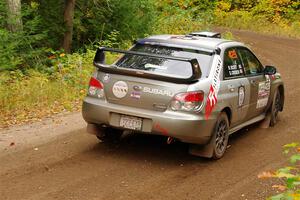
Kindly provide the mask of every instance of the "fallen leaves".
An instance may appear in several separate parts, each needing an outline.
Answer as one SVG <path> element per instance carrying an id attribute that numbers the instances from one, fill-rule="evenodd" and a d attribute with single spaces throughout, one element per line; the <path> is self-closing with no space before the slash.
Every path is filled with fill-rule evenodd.
<path id="1" fill-rule="evenodd" d="M 271 197 L 267 199 L 271 199 L 274 200 L 287 199 L 296 200 L 296 199 L 300 200 L 300 173 L 299 175 L 300 169 L 300 154 L 300 150 L 299 143 L 291 143 L 283 146 L 283 151 L 285 155 L 289 157 L 289 162 L 290 166 L 283 167 L 278 169 L 274 172 L 263 172 L 258 175 L 258 178 L 262 179 L 267 178 L 272 178 L 278 182 L 280 183 L 275 185 L 271 187 L 277 190 L 277 195 Z"/>
<path id="2" fill-rule="evenodd" d="M 43 119 L 48 118 L 52 118 L 56 115 L 62 113 L 76 112 L 81 110 L 82 102 L 81 98 L 77 100 L 68 102 L 69 103 L 63 103 L 57 102 L 51 105 L 51 106 L 44 104 L 41 103 L 40 105 L 34 106 L 30 109 L 20 109 L 12 111 L 6 112 L 0 112 L 0 129 L 8 128 L 9 126 L 26 124 L 36 122 L 41 122 Z M 58 122 L 56 123 L 60 123 L 62 122 Z"/>
<path id="3" fill-rule="evenodd" d="M 275 177 L 275 173 L 271 172 L 270 172 L 266 171 L 268 172 L 263 172 L 258 175 L 258 178 L 261 179 L 271 178 Z"/>
<path id="4" fill-rule="evenodd" d="M 60 52 L 47 58 L 51 59 L 59 59 L 64 64 L 60 70 L 55 62 L 52 67 L 47 68 L 47 73 L 41 72 L 34 70 L 26 72 L 26 74 L 20 73 L 11 74 L 14 72 L 4 74 L 1 76 L 0 87 L 0 130 L 14 125 L 18 125 L 41 121 L 45 118 L 48 118 L 60 113 L 76 112 L 81 110 L 82 100 L 86 94 L 88 82 L 90 75 L 94 69 L 89 63 L 92 57 L 88 57 L 84 58 L 78 55 L 67 55 Z M 85 68 L 81 67 L 86 64 Z"/>
<path id="5" fill-rule="evenodd" d="M 287 189 L 286 186 L 280 185 L 273 185 L 272 188 L 275 188 L 281 191 L 285 191 Z"/>
<path id="6" fill-rule="evenodd" d="M 51 60 L 56 58 L 56 56 L 54 55 L 52 55 L 47 58 Z"/>

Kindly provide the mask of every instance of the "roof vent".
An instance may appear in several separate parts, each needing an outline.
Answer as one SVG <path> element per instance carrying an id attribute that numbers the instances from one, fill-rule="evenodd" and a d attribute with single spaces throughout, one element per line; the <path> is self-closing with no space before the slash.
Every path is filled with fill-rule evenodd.
<path id="1" fill-rule="evenodd" d="M 202 37 L 217 38 L 221 38 L 221 33 L 211 32 L 193 32 L 191 33 L 190 33 L 186 36 L 191 36 Z"/>

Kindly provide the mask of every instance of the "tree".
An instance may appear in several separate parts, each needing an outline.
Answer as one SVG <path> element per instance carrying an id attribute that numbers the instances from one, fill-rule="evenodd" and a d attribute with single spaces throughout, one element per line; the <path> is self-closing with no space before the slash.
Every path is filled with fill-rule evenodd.
<path id="1" fill-rule="evenodd" d="M 9 31 L 14 32 L 22 31 L 23 27 L 21 11 L 21 0 L 6 0 L 7 8 L 7 13 L 8 19 L 7 17 L 8 29 Z"/>
<path id="2" fill-rule="evenodd" d="M 63 49 L 66 51 L 64 52 L 70 53 L 71 51 L 72 46 L 73 30 L 74 12 L 75 4 L 75 0 L 65 0 L 64 18 L 64 24 L 65 22 L 66 30 L 64 36 L 63 45 Z"/>

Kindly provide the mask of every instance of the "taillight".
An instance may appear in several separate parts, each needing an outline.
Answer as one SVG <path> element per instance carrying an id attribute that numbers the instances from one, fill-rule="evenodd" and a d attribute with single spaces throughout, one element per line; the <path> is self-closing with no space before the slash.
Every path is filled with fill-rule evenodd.
<path id="1" fill-rule="evenodd" d="M 89 88 L 88 93 L 90 96 L 94 96 L 99 98 L 103 98 L 104 96 L 103 84 L 100 81 L 93 77 L 91 77 L 89 84 Z"/>
<path id="2" fill-rule="evenodd" d="M 182 93 L 176 94 L 173 98 L 171 102 L 171 109 L 175 111 L 181 111 L 179 110 L 186 111 L 199 111 L 201 108 L 203 104 L 204 97 L 204 93 L 202 91 L 198 91 L 196 92 L 192 92 Z"/>

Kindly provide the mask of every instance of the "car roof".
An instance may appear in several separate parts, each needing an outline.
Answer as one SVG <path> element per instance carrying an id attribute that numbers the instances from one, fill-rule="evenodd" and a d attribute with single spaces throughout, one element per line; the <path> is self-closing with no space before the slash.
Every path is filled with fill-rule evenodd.
<path id="1" fill-rule="evenodd" d="M 184 47 L 202 50 L 210 52 L 214 51 L 216 48 L 220 47 L 221 44 L 225 44 L 226 47 L 231 46 L 244 46 L 244 44 L 230 40 L 223 39 L 217 38 L 203 37 L 187 35 L 155 35 L 137 41 L 137 43 L 144 44 L 161 45 L 165 46 L 180 47 Z"/>

